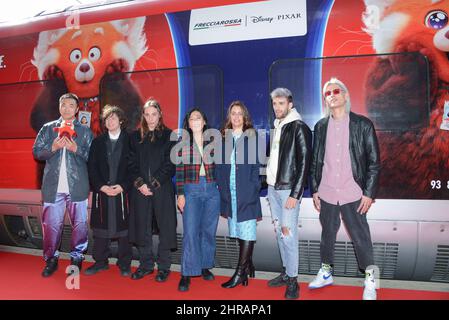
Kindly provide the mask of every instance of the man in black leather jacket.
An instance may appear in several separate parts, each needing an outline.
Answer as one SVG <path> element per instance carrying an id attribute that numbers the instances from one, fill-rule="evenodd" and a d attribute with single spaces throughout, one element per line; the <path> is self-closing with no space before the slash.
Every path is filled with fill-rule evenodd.
<path id="1" fill-rule="evenodd" d="M 278 244 L 284 269 L 280 275 L 268 282 L 268 286 L 273 287 L 286 286 L 285 299 L 297 299 L 299 295 L 299 289 L 297 281 L 298 271 L 298 223 L 299 207 L 309 172 L 309 167 L 312 151 L 311 145 L 312 137 L 310 129 L 301 119 L 300 115 L 293 106 L 293 100 L 291 92 L 285 88 L 276 88 L 271 94 L 272 103 L 276 118 L 274 122 L 275 128 L 271 144 L 270 157 L 267 167 L 268 196 L 272 217 L 276 232 Z"/>
<path id="2" fill-rule="evenodd" d="M 376 300 L 376 287 L 374 273 L 373 249 L 366 214 L 375 198 L 380 168 L 380 159 L 379 148 L 376 133 L 372 122 L 366 117 L 350 112 L 350 101 L 348 89 L 340 80 L 333 78 L 323 86 L 323 92 L 326 108 L 326 117 L 317 122 L 314 129 L 314 147 L 311 168 L 311 180 L 314 206 L 320 213 L 320 220 L 322 227 L 321 244 L 320 248 L 322 265 L 315 279 L 309 284 L 309 288 L 315 289 L 333 284 L 332 269 L 336 236 L 340 226 L 340 215 L 353 242 L 360 268 L 366 272 L 365 287 L 362 299 L 369 300 Z"/>
<path id="3" fill-rule="evenodd" d="M 88 242 L 87 205 L 88 205 L 89 185 L 87 166 L 88 155 L 93 136 L 90 129 L 82 125 L 76 120 L 75 116 L 78 111 L 78 97 L 74 94 L 68 93 L 61 96 L 59 102 L 59 109 L 61 117 L 57 120 L 46 123 L 40 130 L 33 146 L 33 153 L 36 159 L 46 161 L 42 185 L 42 191 L 43 211 L 42 215 L 43 241 L 43 254 L 46 265 L 42 273 L 43 278 L 50 276 L 57 270 L 59 253 L 58 249 L 61 239 L 66 207 L 72 225 L 71 258 L 71 264 L 80 270 Z"/>

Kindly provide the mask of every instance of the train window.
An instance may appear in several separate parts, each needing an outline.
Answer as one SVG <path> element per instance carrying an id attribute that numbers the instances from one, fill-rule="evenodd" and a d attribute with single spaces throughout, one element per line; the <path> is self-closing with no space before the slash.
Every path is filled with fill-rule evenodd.
<path id="1" fill-rule="evenodd" d="M 131 126 L 136 128 L 140 119 L 140 113 L 141 103 L 150 97 L 156 98 L 161 103 L 165 123 L 172 129 L 182 126 L 182 118 L 190 108 L 199 107 L 207 114 L 210 127 L 219 128 L 223 120 L 223 77 L 221 69 L 215 66 L 198 66 L 196 67 L 141 71 L 125 74 L 121 73 L 105 76 L 102 80 L 99 98 L 102 107 L 108 103 L 117 105 L 133 112 L 127 112 L 128 117 L 132 113 Z M 50 81 L 37 81 L 7 84 L 0 84 L 0 100 L 2 104 L 0 111 L 0 139 L 33 139 L 44 123 L 48 121 L 55 120 L 59 117 L 58 102 L 59 96 L 67 91 L 67 87 L 61 87 L 61 82 L 56 80 Z M 91 108 L 89 99 L 81 99 L 80 106 L 80 111 Z"/>
<path id="2" fill-rule="evenodd" d="M 398 54 L 369 55 L 302 59 L 280 60 L 274 62 L 269 71 L 270 89 L 282 86 L 290 89 L 294 97 L 294 103 L 306 123 L 312 128 L 315 124 L 324 114 L 322 94 L 322 86 L 332 77 L 336 77 L 345 83 L 350 92 L 351 110 L 357 113 L 366 115 L 373 121 L 377 131 L 404 131 L 417 130 L 429 125 L 429 64 L 426 57 L 418 53 L 402 53 Z"/>
<path id="3" fill-rule="evenodd" d="M 109 104 L 138 104 L 138 100 L 132 100 L 133 95 L 138 91 L 144 102 L 151 97 L 160 102 L 165 124 L 172 129 L 182 127 L 182 120 L 187 111 L 194 107 L 202 108 L 208 118 L 208 126 L 217 128 L 221 125 L 223 118 L 223 77 L 221 69 L 216 66 L 196 66 L 194 67 L 154 70 L 138 71 L 130 73 L 118 73 L 105 76 L 102 80 L 100 88 L 100 102 L 102 106 Z M 136 118 L 140 119 L 140 106 L 134 106 L 137 111 Z"/>
<path id="4" fill-rule="evenodd" d="M 7 84 L 0 84 L 0 99 L 1 103 L 0 112 L 0 139 L 15 139 L 34 138 L 40 127 L 33 130 L 31 118 L 32 111 L 35 106 L 40 103 L 38 97 L 45 86 L 53 86 L 53 81 L 30 81 L 32 82 L 27 82 Z M 57 115 L 58 111 L 59 110 L 55 110 Z"/>

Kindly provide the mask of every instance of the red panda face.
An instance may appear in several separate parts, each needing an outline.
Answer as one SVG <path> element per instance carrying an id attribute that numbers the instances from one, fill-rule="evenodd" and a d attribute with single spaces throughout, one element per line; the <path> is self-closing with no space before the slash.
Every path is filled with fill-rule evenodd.
<path id="1" fill-rule="evenodd" d="M 62 72 L 67 85 L 70 92 L 75 92 L 81 97 L 91 97 L 99 95 L 99 89 L 100 81 L 105 72 L 107 66 L 116 58 L 113 52 L 113 44 L 123 40 L 124 36 L 115 30 L 110 23 L 102 23 L 93 25 L 83 26 L 78 30 L 72 30 L 63 35 L 52 47 L 59 51 L 59 60 L 55 64 Z"/>
<path id="2" fill-rule="evenodd" d="M 132 71 L 136 62 L 146 51 L 146 37 L 144 31 L 145 17 L 139 17 L 81 26 L 79 29 L 60 29 L 40 32 L 38 43 L 34 50 L 32 62 L 37 68 L 40 79 L 47 79 L 63 77 L 70 92 L 75 92 L 80 98 L 96 97 L 99 93 L 100 80 L 106 72 L 121 72 Z"/>
<path id="3" fill-rule="evenodd" d="M 373 43 L 375 48 L 378 53 L 407 51 L 414 51 L 418 50 L 428 57 L 433 66 L 438 72 L 439 78 L 444 81 L 449 82 L 449 0 L 410 0 L 406 1 L 400 0 L 393 1 L 389 0 L 365 0 L 365 3 L 381 8 L 380 24 L 378 29 L 373 31 Z M 413 47 L 414 49 L 407 49 Z"/>
<path id="4" fill-rule="evenodd" d="M 433 1 L 434 3 L 430 5 L 423 5 L 420 0 L 421 6 L 417 8 L 416 17 L 412 16 L 416 13 L 413 11 L 410 13 L 411 17 L 409 30 L 405 32 L 404 36 L 398 40 L 403 42 L 410 41 L 414 41 L 431 53 L 426 55 L 426 51 L 422 52 L 431 60 L 432 67 L 437 69 L 439 78 L 445 82 L 449 82 L 449 1 Z"/>

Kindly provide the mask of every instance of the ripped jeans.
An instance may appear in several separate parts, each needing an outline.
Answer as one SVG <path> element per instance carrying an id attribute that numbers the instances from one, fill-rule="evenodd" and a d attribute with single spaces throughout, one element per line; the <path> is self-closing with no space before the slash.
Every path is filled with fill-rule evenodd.
<path id="1" fill-rule="evenodd" d="M 286 209 L 285 206 L 286 202 L 290 195 L 291 190 L 275 190 L 273 186 L 268 186 L 268 198 L 273 222 L 275 229 L 279 249 L 283 266 L 286 270 L 286 274 L 290 277 L 297 277 L 299 265 L 298 238 L 298 220 L 300 205 L 300 200 L 298 200 L 294 209 Z M 288 228 L 288 233 L 285 235 L 282 231 L 282 227 Z"/>

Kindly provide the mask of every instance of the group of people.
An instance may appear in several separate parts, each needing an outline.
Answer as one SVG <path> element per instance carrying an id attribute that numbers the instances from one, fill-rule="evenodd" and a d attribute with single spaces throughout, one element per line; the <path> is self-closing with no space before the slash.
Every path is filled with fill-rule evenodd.
<path id="1" fill-rule="evenodd" d="M 208 122 L 206 114 L 199 108 L 190 109 L 183 120 L 183 133 L 177 142 L 173 137 L 172 131 L 164 125 L 162 108 L 156 100 L 150 99 L 143 105 L 140 128 L 127 134 L 125 114 L 118 106 L 105 106 L 101 114 L 105 132 L 94 139 L 91 130 L 77 122 L 78 97 L 68 92 L 61 97 L 59 103 L 60 118 L 44 125 L 37 135 L 33 150 L 35 158 L 46 161 L 42 185 L 43 211 L 42 216 L 44 269 L 41 276 L 50 277 L 57 269 L 62 229 L 66 208 L 72 225 L 71 264 L 81 270 L 88 243 L 88 195 L 92 191 L 90 223 L 94 238 L 93 249 L 94 264 L 83 272 L 89 276 L 109 268 L 110 240 L 118 240 L 118 267 L 122 275 L 137 280 L 153 273 L 157 264 L 156 282 L 165 282 L 170 275 L 171 251 L 176 249 L 177 207 L 182 215 L 183 235 L 179 291 L 189 291 L 192 277 L 201 277 L 207 281 L 214 280 L 215 238 L 220 215 L 227 218 L 230 237 L 238 239 L 239 248 L 238 264 L 232 277 L 221 285 L 224 289 L 248 284 L 249 278 L 256 276 L 252 257 L 256 239 L 257 221 L 263 217 L 259 195 L 261 187 L 258 137 L 247 108 L 242 101 L 231 102 L 218 140 L 206 137 Z M 334 246 L 341 216 L 353 241 L 360 268 L 366 272 L 363 299 L 376 299 L 373 252 L 366 214 L 374 200 L 380 167 L 379 148 L 373 124 L 368 118 L 351 112 L 348 88 L 339 80 L 334 77 L 323 86 L 326 116 L 315 125 L 312 148 L 312 133 L 293 105 L 292 93 L 287 88 L 278 88 L 270 92 L 275 118 L 267 170 L 268 198 L 283 268 L 281 274 L 267 283 L 271 287 L 286 286 L 285 299 L 299 298 L 298 273 L 299 264 L 298 245 L 298 220 L 301 201 L 305 188 L 309 187 L 322 225 L 321 250 L 321 268 L 309 288 L 316 289 L 333 283 L 332 275 Z M 131 274 L 132 245 L 137 247 L 140 258 L 139 267 Z M 58 135 L 58 128 L 72 122 L 75 135 Z M 153 252 L 153 232 L 159 235 L 158 252 Z"/>

